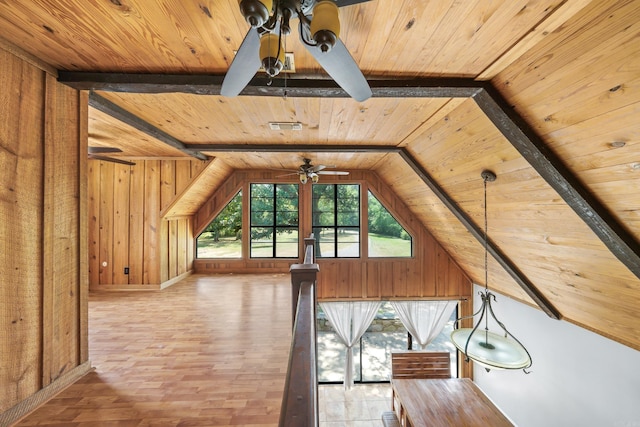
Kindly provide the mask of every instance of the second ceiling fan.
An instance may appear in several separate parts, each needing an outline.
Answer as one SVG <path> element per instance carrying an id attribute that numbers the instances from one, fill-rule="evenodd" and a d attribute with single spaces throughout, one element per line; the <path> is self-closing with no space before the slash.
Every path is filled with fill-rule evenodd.
<path id="1" fill-rule="evenodd" d="M 303 158 L 304 163 L 300 165 L 297 170 L 286 170 L 292 172 L 281 176 L 298 174 L 300 183 L 305 184 L 310 181 L 315 184 L 319 182 L 319 175 L 349 175 L 349 172 L 345 171 L 326 170 L 326 168 L 334 168 L 337 166 L 329 166 L 320 164 L 315 166 L 311 164 L 311 160 L 307 158 Z"/>
<path id="2" fill-rule="evenodd" d="M 347 92 L 354 99 L 361 102 L 371 97 L 372 93 L 367 81 L 353 58 L 339 37 L 340 25 L 338 14 L 339 7 L 360 3 L 367 0 L 239 0 L 240 11 L 251 26 L 228 70 L 221 87 L 221 95 L 229 97 L 237 96 L 247 85 L 262 66 L 268 75 L 274 77 L 283 70 L 285 53 L 282 41 L 283 36 L 291 32 L 290 19 L 297 16 L 299 20 L 299 35 L 302 42 L 316 60 L 339 86 Z"/>

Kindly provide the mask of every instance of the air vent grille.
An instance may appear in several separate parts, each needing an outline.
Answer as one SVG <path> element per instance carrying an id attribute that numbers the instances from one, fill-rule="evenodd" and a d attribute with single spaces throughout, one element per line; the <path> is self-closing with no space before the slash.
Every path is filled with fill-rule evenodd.
<path id="1" fill-rule="evenodd" d="M 302 130 L 302 123 L 298 122 L 269 122 L 270 129 L 273 130 L 298 130 L 296 131 Z"/>

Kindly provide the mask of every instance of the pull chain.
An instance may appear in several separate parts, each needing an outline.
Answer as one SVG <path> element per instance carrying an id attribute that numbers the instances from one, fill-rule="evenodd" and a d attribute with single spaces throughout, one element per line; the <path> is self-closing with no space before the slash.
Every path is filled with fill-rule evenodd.
<path id="1" fill-rule="evenodd" d="M 286 101 L 287 97 L 287 74 L 288 74 L 286 69 L 287 41 L 287 34 L 285 34 L 284 39 L 284 62 L 283 66 L 284 78 L 284 98 Z"/>

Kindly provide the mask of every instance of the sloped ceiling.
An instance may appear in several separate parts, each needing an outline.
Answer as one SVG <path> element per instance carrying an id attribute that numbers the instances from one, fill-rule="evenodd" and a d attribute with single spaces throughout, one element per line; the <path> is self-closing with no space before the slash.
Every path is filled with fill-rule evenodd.
<path id="1" fill-rule="evenodd" d="M 54 0 L 39 2 L 0 2 L 0 28 L 4 43 L 59 71 L 61 79 L 77 87 L 94 88 L 89 120 L 90 144 L 121 147 L 124 159 L 214 157 L 220 170 L 296 168 L 304 157 L 345 170 L 373 169 L 391 186 L 476 283 L 484 284 L 483 247 L 472 231 L 483 226 L 481 170 L 492 169 L 498 180 L 488 185 L 489 237 L 502 262 L 490 258 L 489 286 L 533 306 L 534 302 L 518 283 L 523 280 L 535 287 L 562 318 L 640 350 L 640 281 L 638 274 L 640 227 L 640 3 L 636 1 L 536 1 L 514 0 L 492 1 L 376 0 L 341 8 L 341 38 L 373 87 L 387 88 L 365 102 L 356 102 L 337 90 L 317 90 L 327 77 L 294 35 L 287 38 L 287 51 L 294 52 L 296 74 L 276 78 L 270 87 L 260 78 L 251 84 L 251 96 L 219 97 L 219 84 L 248 28 L 238 10 L 237 1 Z M 519 136 L 508 133 L 484 107 L 482 99 L 452 90 L 437 91 L 441 87 L 465 87 L 469 81 L 495 93 L 505 115 L 513 114 L 540 145 L 533 154 L 513 143 Z M 607 223 L 625 248 L 618 250 L 592 227 L 593 215 Z M 302 131 L 270 131 L 270 121 L 303 123 Z M 587 211 L 575 207 L 562 190 L 565 186 L 587 200 Z M 305 96 L 294 88 L 296 80 L 308 89 Z M 408 90 L 392 83 L 407 80 Z M 97 76 L 83 72 L 119 73 Z"/>

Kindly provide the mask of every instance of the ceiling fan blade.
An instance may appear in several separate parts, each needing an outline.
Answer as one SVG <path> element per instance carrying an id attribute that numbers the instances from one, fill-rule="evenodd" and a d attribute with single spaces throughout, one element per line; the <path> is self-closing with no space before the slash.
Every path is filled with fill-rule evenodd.
<path id="1" fill-rule="evenodd" d="M 299 170 L 295 169 L 274 168 L 273 168 L 269 168 L 269 170 L 277 171 L 282 172 L 288 172 L 291 174 L 295 174 L 299 173 Z"/>
<path id="2" fill-rule="evenodd" d="M 336 0 L 336 4 L 340 7 L 348 6 L 352 5 L 367 2 L 371 0 Z"/>
<path id="3" fill-rule="evenodd" d="M 255 75 L 261 65 L 259 52 L 260 46 L 260 36 L 257 29 L 251 28 L 248 32 L 238 50 L 226 74 L 221 87 L 221 95 L 228 97 L 235 97 L 242 91 Z"/>
<path id="4" fill-rule="evenodd" d="M 323 170 L 324 169 L 328 167 L 333 167 L 331 166 L 321 165 L 317 165 L 312 167 L 309 169 L 309 172 L 316 172 L 316 173 Z"/>
<path id="5" fill-rule="evenodd" d="M 345 171 L 325 171 L 327 170 L 323 171 L 315 172 L 319 175 L 349 175 L 349 172 Z"/>
<path id="6" fill-rule="evenodd" d="M 114 147 L 105 147 L 89 146 L 88 149 L 89 154 L 94 154 L 115 153 L 121 153 L 122 151 L 121 149 Z"/>
<path id="7" fill-rule="evenodd" d="M 98 155 L 91 155 L 90 154 L 89 159 L 105 161 L 110 162 L 127 165 L 132 166 L 136 165 L 135 164 L 135 163 L 128 161 L 110 157 Z"/>
<path id="8" fill-rule="evenodd" d="M 323 52 L 319 49 L 302 42 L 316 60 L 339 86 L 343 88 L 351 97 L 360 102 L 364 101 L 372 96 L 371 90 L 367 81 L 353 58 L 342 41 L 338 38 L 335 45 L 327 52 Z"/>

